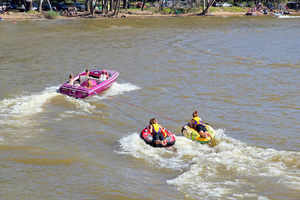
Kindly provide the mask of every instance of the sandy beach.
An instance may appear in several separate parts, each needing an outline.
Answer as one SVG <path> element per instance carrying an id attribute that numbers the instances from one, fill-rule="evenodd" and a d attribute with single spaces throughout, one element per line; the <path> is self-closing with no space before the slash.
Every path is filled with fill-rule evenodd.
<path id="1" fill-rule="evenodd" d="M 22 20 L 39 19 L 45 19 L 45 16 L 43 14 L 37 13 L 15 12 L 11 12 L 7 13 L 4 13 L 0 14 L 0 17 L 2 17 L 2 19 L 7 20 Z"/>

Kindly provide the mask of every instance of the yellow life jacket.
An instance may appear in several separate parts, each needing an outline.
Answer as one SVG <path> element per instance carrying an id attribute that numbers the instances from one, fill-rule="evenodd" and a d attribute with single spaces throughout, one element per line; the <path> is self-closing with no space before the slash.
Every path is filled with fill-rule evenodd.
<path id="1" fill-rule="evenodd" d="M 195 125 L 203 124 L 202 123 L 201 118 L 197 117 L 194 117 L 193 120 L 195 121 Z"/>
<path id="2" fill-rule="evenodd" d="M 160 133 L 158 132 L 162 133 L 162 134 L 165 138 L 167 135 L 167 133 L 161 129 L 160 125 L 158 124 L 152 124 L 153 128 L 153 132 L 152 135 L 156 134 L 154 133 Z"/>
<path id="3" fill-rule="evenodd" d="M 156 133 L 162 132 L 161 131 L 161 129 L 159 124 L 152 124 L 153 128 L 153 132 Z"/>

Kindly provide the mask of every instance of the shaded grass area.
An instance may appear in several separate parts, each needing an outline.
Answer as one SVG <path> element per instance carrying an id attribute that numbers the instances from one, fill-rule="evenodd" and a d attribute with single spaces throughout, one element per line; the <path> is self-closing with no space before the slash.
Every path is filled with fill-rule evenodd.
<path id="1" fill-rule="evenodd" d="M 193 13 L 191 12 L 198 13 L 202 13 L 203 9 L 202 7 L 181 8 L 175 8 L 177 7 L 172 8 L 164 7 L 162 11 L 158 11 L 158 8 L 156 7 L 148 7 L 144 9 L 144 11 L 153 13 L 168 14 L 178 14 Z M 248 8 L 236 7 L 210 7 L 209 12 L 228 12 L 232 13 L 247 12 L 248 10 Z M 136 12 L 140 11 L 141 13 L 141 8 L 131 8 L 127 10 L 127 12 L 129 11 Z M 125 12 L 125 10 L 121 9 L 120 12 Z"/>
<path id="2" fill-rule="evenodd" d="M 248 10 L 248 8 L 237 7 L 233 6 L 234 7 L 212 7 L 208 10 L 211 12 L 223 12 L 221 11 L 227 12 L 231 12 L 235 13 L 240 12 L 247 12 Z"/>
<path id="3" fill-rule="evenodd" d="M 55 19 L 59 17 L 60 15 L 60 13 L 58 12 L 52 11 L 48 11 L 45 15 L 46 18 L 51 19 Z"/>

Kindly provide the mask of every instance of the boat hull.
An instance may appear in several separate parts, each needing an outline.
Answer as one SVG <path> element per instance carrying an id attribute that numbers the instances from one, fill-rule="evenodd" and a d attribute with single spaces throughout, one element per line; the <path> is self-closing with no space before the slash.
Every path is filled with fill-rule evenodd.
<path id="1" fill-rule="evenodd" d="M 282 16 L 277 16 L 275 17 L 280 18 L 291 19 L 296 18 L 300 18 L 300 16 L 292 16 L 284 15 L 280 15 Z"/>
<path id="2" fill-rule="evenodd" d="M 110 87 L 114 82 L 117 78 L 119 74 L 119 72 L 110 70 L 107 70 L 110 76 L 106 81 L 100 83 L 100 79 L 95 77 L 99 77 L 101 74 L 102 70 L 90 70 L 90 75 L 93 77 L 86 77 L 82 80 L 88 79 L 92 79 L 95 82 L 97 82 L 97 85 L 94 85 L 91 89 L 78 85 L 71 85 L 67 82 L 60 86 L 59 91 L 60 94 L 66 95 L 71 97 L 85 99 L 83 98 L 89 97 L 104 91 Z M 83 78 L 80 76 L 84 76 L 85 72 L 84 72 L 74 77 L 74 80 L 79 80 Z"/>

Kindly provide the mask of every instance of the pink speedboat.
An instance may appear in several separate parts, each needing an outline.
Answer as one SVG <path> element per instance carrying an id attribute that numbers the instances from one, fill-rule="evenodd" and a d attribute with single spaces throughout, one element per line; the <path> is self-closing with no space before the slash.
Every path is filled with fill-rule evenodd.
<path id="1" fill-rule="evenodd" d="M 73 84 L 69 84 L 69 81 L 60 86 L 59 91 L 62 94 L 77 98 L 82 98 L 82 99 L 99 93 L 109 88 L 117 78 L 119 74 L 119 72 L 110 70 L 90 69 L 92 70 L 89 70 L 89 76 L 86 76 L 86 72 L 84 71 L 78 75 L 73 78 L 74 82 Z M 105 80 L 101 80 L 100 78 L 102 73 L 102 71 L 106 71 L 109 77 Z M 92 87 L 88 88 L 86 87 L 88 80 L 92 83 Z"/>

